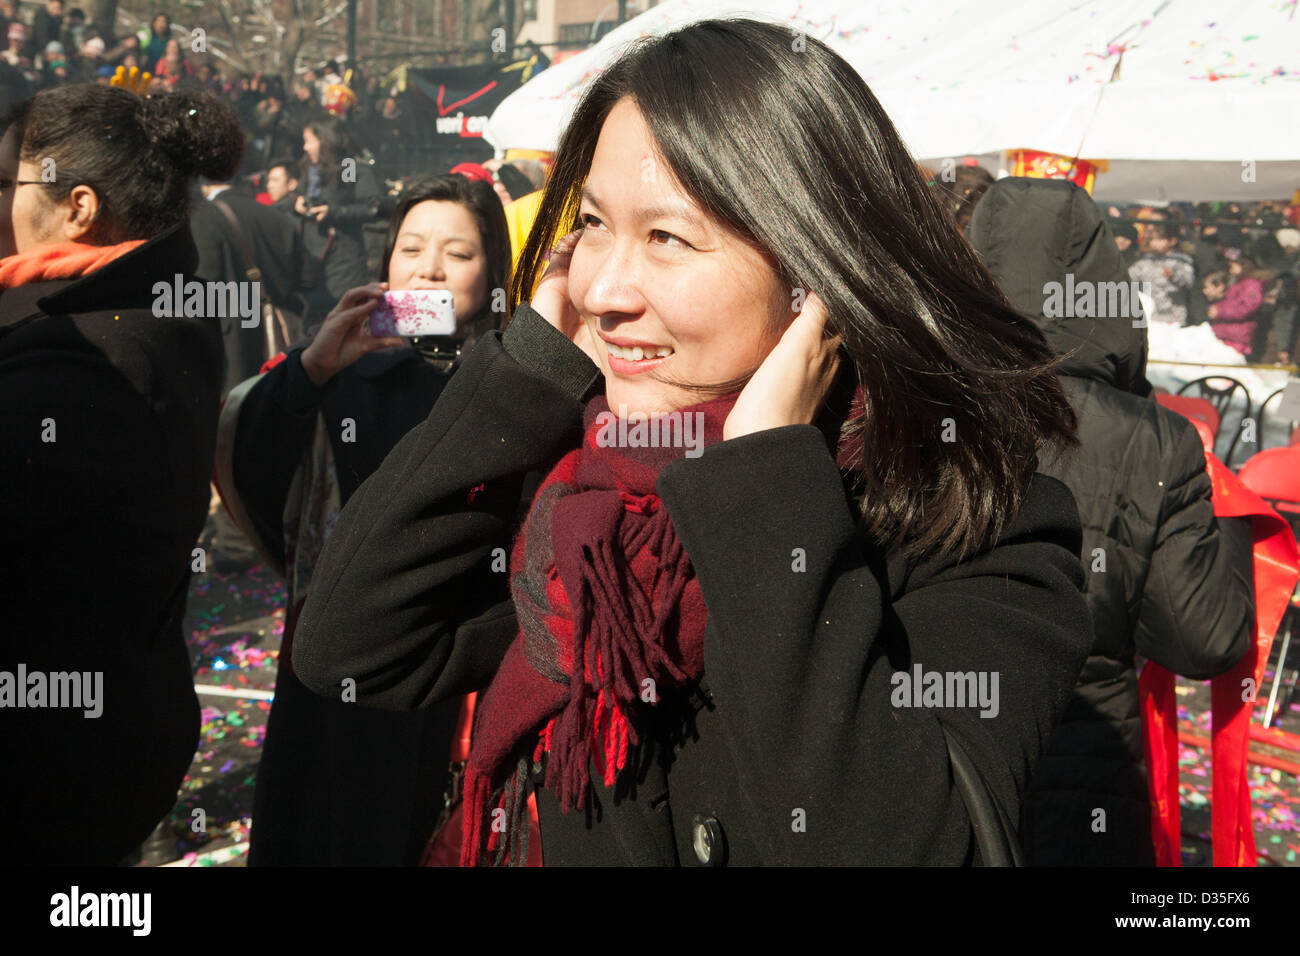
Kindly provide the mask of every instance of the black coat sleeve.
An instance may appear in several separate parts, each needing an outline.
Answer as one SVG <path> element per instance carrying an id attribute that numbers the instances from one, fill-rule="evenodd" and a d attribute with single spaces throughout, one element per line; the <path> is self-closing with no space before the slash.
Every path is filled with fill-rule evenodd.
<path id="1" fill-rule="evenodd" d="M 349 192 L 339 188 L 335 193 L 336 201 L 328 203 L 330 208 L 325 220 L 326 225 L 361 225 L 372 220 L 374 216 L 373 204 L 379 199 L 380 193 L 373 171 L 367 163 L 358 161 L 355 168 L 356 178 Z M 339 201 L 345 197 L 346 201 Z"/>
<path id="2" fill-rule="evenodd" d="M 317 389 L 301 366 L 302 348 L 290 350 L 285 360 L 264 374 L 244 398 L 240 408 L 233 453 L 233 472 L 236 487 L 249 517 L 264 540 L 283 542 L 283 512 L 293 478 L 315 433 L 317 414 L 333 383 Z"/>
<path id="3" fill-rule="evenodd" d="M 1183 676 L 1203 681 L 1223 673 L 1236 664 L 1249 648 L 1256 627 L 1249 531 L 1216 521 L 1203 449 L 1198 434 L 1189 422 L 1179 421 L 1171 468 L 1167 473 L 1152 555 L 1134 640 L 1138 653 Z"/>
<path id="4" fill-rule="evenodd" d="M 220 213 L 207 201 L 197 204 L 191 217 L 191 229 L 199 257 L 195 270 L 195 276 L 211 280 L 225 280 L 228 276 L 242 278 L 232 267 L 234 257 L 232 244 L 227 234 L 228 228 L 223 220 L 219 221 Z"/>
<path id="5" fill-rule="evenodd" d="M 968 817 L 951 779 L 941 722 L 958 736 L 1014 820 L 1028 776 L 1070 694 L 1091 642 L 1090 618 L 1081 593 L 1080 530 L 1072 495 L 1053 479 L 1036 476 L 1029 502 L 994 547 L 960 562 L 937 558 L 914 565 L 901 589 L 889 585 L 891 562 L 860 535 L 841 478 L 820 431 L 811 426 L 788 426 L 729 440 L 664 468 L 657 485 L 698 576 L 709 613 L 704 675 L 750 817 L 746 829 L 755 835 L 764 863 L 823 865 L 885 859 L 961 864 L 961 854 L 939 861 L 935 847 L 967 847 Z M 895 707 L 895 672 L 907 672 L 916 663 L 927 672 L 982 673 L 999 678 L 991 706 Z M 795 810 L 805 811 L 806 835 L 790 826 Z"/>
<path id="6" fill-rule="evenodd" d="M 322 554 L 295 636 L 292 667 L 306 686 L 322 695 L 338 695 L 343 679 L 355 679 L 358 703 L 400 710 L 420 708 L 487 685 L 518 630 L 502 561 L 493 562 L 498 547 L 508 556 L 524 477 L 579 441 L 583 397 L 600 376 L 590 358 L 524 304 L 504 335 L 495 332 L 480 342 L 447 385 L 425 422 L 410 431 L 348 501 Z"/>
<path id="7" fill-rule="evenodd" d="M 262 272 L 262 290 L 275 306 L 296 310 L 302 309 L 299 294 L 304 284 L 304 253 L 301 232 L 301 220 L 274 209 L 249 201 L 240 211 L 243 224 L 254 256 Z"/>

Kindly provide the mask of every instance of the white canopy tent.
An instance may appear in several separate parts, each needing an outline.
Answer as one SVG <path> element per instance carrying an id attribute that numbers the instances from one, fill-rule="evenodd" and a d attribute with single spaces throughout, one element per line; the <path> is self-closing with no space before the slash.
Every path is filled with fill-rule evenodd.
<path id="1" fill-rule="evenodd" d="M 1006 150 L 1032 149 L 1110 162 L 1093 189 L 1097 200 L 1149 199 L 1172 200 L 1288 198 L 1300 185 L 1300 21 L 1295 0 L 1235 0 L 1231 5 L 1203 0 L 997 0 L 915 0 L 906 6 L 865 0 L 667 0 L 611 32 L 597 45 L 544 71 L 501 104 L 492 117 L 485 136 L 496 148 L 554 149 L 581 92 L 631 41 L 714 16 L 752 16 L 825 41 L 857 69 L 883 104 L 917 158 L 930 163 L 973 154 L 996 171 Z"/>

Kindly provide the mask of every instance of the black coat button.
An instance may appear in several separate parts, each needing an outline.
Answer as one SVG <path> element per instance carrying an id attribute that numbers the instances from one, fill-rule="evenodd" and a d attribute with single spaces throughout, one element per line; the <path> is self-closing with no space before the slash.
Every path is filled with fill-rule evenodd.
<path id="1" fill-rule="evenodd" d="M 694 851 L 699 862 L 704 865 L 717 867 L 725 865 L 726 855 L 726 844 L 725 835 L 719 822 L 715 817 L 696 814 L 692 822 L 692 839 Z"/>

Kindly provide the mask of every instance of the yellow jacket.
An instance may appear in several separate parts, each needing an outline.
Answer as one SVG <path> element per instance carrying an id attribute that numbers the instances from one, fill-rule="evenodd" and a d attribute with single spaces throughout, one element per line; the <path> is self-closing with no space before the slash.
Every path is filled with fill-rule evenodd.
<path id="1" fill-rule="evenodd" d="M 542 190 L 537 190 L 507 205 L 504 209 L 510 240 L 512 260 L 512 270 L 518 267 L 520 255 L 536 217 L 543 194 Z"/>

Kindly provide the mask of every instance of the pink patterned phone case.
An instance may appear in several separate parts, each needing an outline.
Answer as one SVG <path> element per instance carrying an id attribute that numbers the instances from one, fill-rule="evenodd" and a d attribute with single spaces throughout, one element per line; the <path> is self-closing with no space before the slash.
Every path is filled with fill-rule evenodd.
<path id="1" fill-rule="evenodd" d="M 446 290 L 416 290 L 390 291 L 384 293 L 380 302 L 372 310 L 369 321 L 371 335 L 376 337 L 389 336 L 411 337 L 430 336 L 447 336 L 455 333 L 456 325 L 453 304 L 453 294 Z"/>

